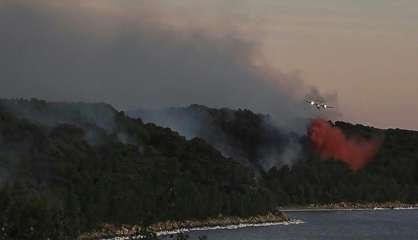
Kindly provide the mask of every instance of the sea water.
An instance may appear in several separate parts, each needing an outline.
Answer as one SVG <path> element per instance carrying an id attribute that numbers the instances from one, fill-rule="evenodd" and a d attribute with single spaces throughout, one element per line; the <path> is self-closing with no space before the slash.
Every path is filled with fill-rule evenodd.
<path id="1" fill-rule="evenodd" d="M 220 229 L 201 231 L 192 231 L 187 233 L 191 239 L 198 239 L 199 236 L 206 236 L 208 240 L 299 240 L 303 239 L 316 240 L 329 240 L 333 239 L 346 240 L 418 240 L 418 210 L 403 209 L 397 210 L 374 210 L 352 211 L 318 211 L 306 212 L 302 211 L 285 213 L 291 218 L 298 220 L 299 224 L 277 225 L 266 226 L 248 227 L 233 229 Z M 170 239 L 167 235 L 162 239 Z"/>

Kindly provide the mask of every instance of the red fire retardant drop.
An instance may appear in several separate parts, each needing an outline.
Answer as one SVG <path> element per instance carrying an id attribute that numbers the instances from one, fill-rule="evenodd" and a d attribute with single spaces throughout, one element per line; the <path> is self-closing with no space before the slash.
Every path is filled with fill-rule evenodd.
<path id="1" fill-rule="evenodd" d="M 331 126 L 329 122 L 323 119 L 316 119 L 312 121 L 309 131 L 309 137 L 311 141 L 323 160 L 333 158 L 346 163 L 355 171 L 360 169 L 373 159 L 380 145 L 380 141 L 357 138 L 348 139 L 339 128 Z"/>

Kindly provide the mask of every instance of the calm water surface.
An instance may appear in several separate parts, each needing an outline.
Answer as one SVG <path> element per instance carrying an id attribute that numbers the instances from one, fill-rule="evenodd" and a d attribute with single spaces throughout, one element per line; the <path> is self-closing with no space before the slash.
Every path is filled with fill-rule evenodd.
<path id="1" fill-rule="evenodd" d="M 306 223 L 295 225 L 280 225 L 264 227 L 258 227 L 229 230 L 215 230 L 191 232 L 189 235 L 192 239 L 197 239 L 198 236 L 205 235 L 211 240 L 297 240 L 301 239 L 318 240 L 327 240 L 331 239 L 346 240 L 358 240 L 362 239 L 373 240 L 418 240 L 418 210 L 377 210 L 373 211 L 334 211 L 312 212 L 288 212 L 287 214 L 292 218 L 303 220 Z"/>

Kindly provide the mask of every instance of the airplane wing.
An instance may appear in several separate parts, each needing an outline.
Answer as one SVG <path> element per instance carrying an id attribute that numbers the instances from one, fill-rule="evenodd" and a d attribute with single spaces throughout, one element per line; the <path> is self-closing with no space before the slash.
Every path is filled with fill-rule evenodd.
<path id="1" fill-rule="evenodd" d="M 335 108 L 335 107 L 327 105 L 328 104 L 322 104 L 320 105 L 324 108 Z"/>

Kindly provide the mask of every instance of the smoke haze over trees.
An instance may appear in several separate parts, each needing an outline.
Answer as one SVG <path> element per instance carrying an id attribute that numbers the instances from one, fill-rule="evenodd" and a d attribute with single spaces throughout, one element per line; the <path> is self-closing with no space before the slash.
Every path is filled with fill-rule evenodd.
<path id="1" fill-rule="evenodd" d="M 1 0 L 0 8 L 0 96 L 12 100 L 0 100 L 0 239 L 72 239 L 103 224 L 143 224 L 166 220 L 201 219 L 220 216 L 251 216 L 272 211 L 277 207 L 295 204 L 330 203 L 343 201 L 360 202 L 376 202 L 397 201 L 412 203 L 418 202 L 418 132 L 395 129 L 385 130 L 342 122 L 328 123 L 349 138 L 358 136 L 365 139 L 380 137 L 384 139 L 374 158 L 355 172 L 346 164 L 336 159 L 337 154 L 328 154 L 325 161 L 305 133 L 311 118 L 320 117 L 333 120 L 341 113 L 337 111 L 319 112 L 303 101 L 308 98 L 338 106 L 337 94 L 324 94 L 315 87 L 307 85 L 299 74 L 278 71 L 263 58 L 258 41 L 244 36 L 233 26 L 223 25 L 216 29 L 192 23 L 185 27 L 172 19 L 159 4 L 152 1 L 104 0 Z M 119 110 L 143 109 L 125 114 Z M 48 100 L 23 100 L 32 97 Z"/>
<path id="2" fill-rule="evenodd" d="M 167 128 L 159 127 L 153 124 L 145 124 L 139 119 L 133 120 L 105 104 L 62 103 L 49 103 L 38 100 L 0 100 L 0 184 L 0 216 L 1 236 L 7 239 L 73 239 L 82 232 L 91 230 L 103 223 L 120 224 L 144 224 L 167 220 L 215 217 L 221 214 L 225 216 L 250 216 L 273 209 L 273 197 L 269 191 L 255 180 L 253 172 L 232 159 L 223 157 L 219 152 L 201 139 L 188 140 Z M 111 128 L 101 124 L 104 120 L 114 123 Z M 30 119 L 28 115 L 46 117 Z M 93 132 L 96 141 L 89 141 Z M 50 124 L 50 119 L 54 119 L 54 124 Z M 121 132 L 125 138 L 119 138 Z"/>
<path id="3" fill-rule="evenodd" d="M 274 210 L 275 207 L 293 204 L 328 203 L 344 201 L 359 202 L 375 202 L 398 201 L 410 203 L 418 202 L 418 154 L 417 150 L 418 134 L 412 131 L 396 130 L 382 130 L 340 122 L 335 123 L 347 136 L 360 136 L 366 138 L 384 134 L 385 140 L 374 161 L 355 173 L 344 163 L 332 159 L 325 161 L 314 150 L 306 136 L 296 139 L 301 143 L 303 158 L 293 164 L 291 168 L 281 165 L 257 172 L 251 165 L 241 164 L 241 160 L 224 156 L 203 139 L 193 138 L 189 140 L 168 128 L 163 128 L 151 123 L 146 124 L 140 119 L 133 119 L 105 104 L 67 103 L 50 103 L 39 100 L 2 100 L 0 106 L 0 217 L 0 224 L 3 228 L 2 233 L 8 239 L 44 239 L 48 237 L 63 239 L 72 239 L 82 231 L 89 231 L 103 223 L 127 224 L 196 218 L 200 219 L 219 216 L 249 216 Z M 257 152 L 257 148 L 267 142 L 261 131 L 251 130 L 263 115 L 257 115 L 248 110 L 218 110 L 196 105 L 200 109 L 214 113 L 213 124 L 224 124 L 226 139 L 240 140 L 232 146 L 247 156 Z M 224 121 L 231 115 L 235 117 L 233 124 Z M 278 141 L 276 146 L 280 149 L 285 141 Z M 210 130 L 215 125 L 207 125 Z"/>
<path id="4" fill-rule="evenodd" d="M 157 110 L 139 110 L 127 112 L 129 116 L 142 118 L 145 122 L 151 122 L 163 126 L 168 127 L 176 131 L 190 139 L 196 137 L 202 138 L 220 151 L 224 156 L 228 156 L 240 161 L 243 165 L 251 166 L 259 170 L 268 170 L 274 167 L 280 167 L 284 165 L 292 166 L 292 164 L 302 158 L 302 149 L 298 134 L 289 131 L 289 129 L 282 129 L 278 128 L 270 115 L 256 114 L 248 110 L 234 110 L 227 108 L 218 109 L 210 108 L 200 105 L 193 105 L 183 108 L 169 108 Z M 295 122 L 292 125 L 304 131 L 306 119 L 299 119 L 299 123 Z"/>
<path id="5" fill-rule="evenodd" d="M 244 37 L 232 27 L 221 28 L 214 32 L 202 27 L 177 28 L 164 21 L 166 17 L 161 6 L 144 1 L 140 2 L 134 12 L 130 10 L 128 1 L 95 0 L 87 2 L 79 0 L 71 1 L 67 0 L 58 2 L 49 0 L 26 1 L 20 0 L 5 0 L 0 5 L 0 61 L 2 68 L 0 94 L 4 97 L 34 97 L 57 101 L 81 101 L 107 102 L 120 109 L 155 108 L 186 105 L 195 103 L 216 107 L 247 108 L 263 113 L 269 113 L 280 123 L 289 127 L 295 118 L 306 118 L 318 113 L 303 104 L 304 98 L 308 96 L 320 100 L 325 100 L 315 88 L 306 85 L 298 74 L 280 72 L 272 68 L 261 56 L 258 42 Z M 336 104 L 336 95 L 325 96 L 332 104 Z"/>

